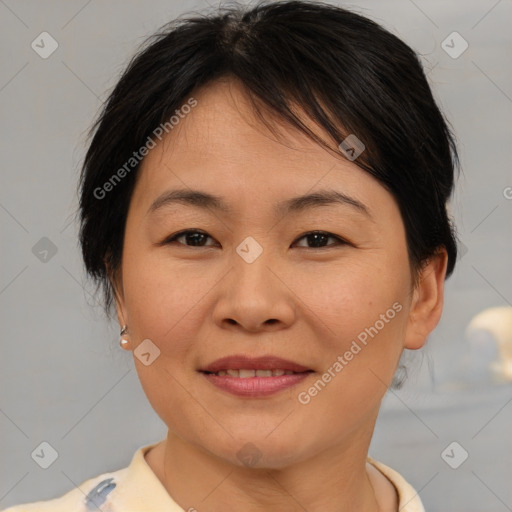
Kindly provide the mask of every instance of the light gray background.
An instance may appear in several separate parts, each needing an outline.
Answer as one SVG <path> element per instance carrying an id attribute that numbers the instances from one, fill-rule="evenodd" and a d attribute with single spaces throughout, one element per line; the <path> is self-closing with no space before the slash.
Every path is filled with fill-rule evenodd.
<path id="1" fill-rule="evenodd" d="M 126 466 L 137 448 L 164 438 L 166 428 L 149 406 L 139 384 L 130 355 L 118 348 L 118 326 L 106 322 L 84 279 L 73 215 L 77 205 L 76 182 L 85 146 L 85 134 L 102 102 L 138 45 L 161 24 L 188 10 L 207 7 L 205 0 L 99 1 L 72 1 L 0 0 L 0 90 L 2 163 L 0 197 L 1 253 L 0 276 L 1 353 L 0 362 L 0 507 L 59 496 L 90 477 Z M 403 391 L 387 393 L 369 454 L 401 472 L 419 492 L 428 511 L 512 511 L 511 462 L 512 384 L 493 384 L 486 375 L 488 361 L 477 361 L 483 373 L 479 381 L 468 369 L 468 344 L 463 332 L 471 318 L 486 307 L 512 305 L 512 240 L 510 234 L 512 203 L 502 193 L 511 183 L 512 78 L 510 65 L 512 1 L 363 0 L 344 5 L 375 19 L 421 52 L 435 95 L 453 125 L 459 141 L 463 170 L 451 208 L 466 250 L 447 286 L 444 316 L 425 349 L 410 361 L 410 378 Z M 31 458 L 31 452 L 43 441 L 49 442 L 60 454 L 53 466 L 43 471 Z M 59 48 L 45 61 L 32 50 L 31 42 L 44 30 L 58 40 Z M 440 43 L 455 30 L 469 42 L 469 49 L 456 60 L 445 54 Z M 469 454 L 467 461 L 454 471 L 439 456 L 450 442 L 457 441 Z M 44 263 L 31 250 L 43 236 L 54 242 L 58 252 Z"/>

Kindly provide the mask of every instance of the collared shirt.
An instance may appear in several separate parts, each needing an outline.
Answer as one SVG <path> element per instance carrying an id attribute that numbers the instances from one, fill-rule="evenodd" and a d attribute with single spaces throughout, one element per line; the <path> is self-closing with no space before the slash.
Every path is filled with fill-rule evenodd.
<path id="1" fill-rule="evenodd" d="M 144 456 L 152 448 L 159 443 L 153 443 L 139 448 L 135 453 L 128 467 L 113 472 L 105 473 L 85 481 L 78 487 L 55 499 L 24 504 L 8 508 L 3 512 L 89 512 L 93 511 L 110 512 L 197 512 L 192 502 L 188 508 L 182 508 L 174 501 L 146 461 Z M 398 508 L 400 512 L 426 512 L 417 493 L 409 483 L 397 472 L 385 465 L 368 457 L 368 461 L 391 481 L 397 490 L 399 498 L 399 504 Z"/>

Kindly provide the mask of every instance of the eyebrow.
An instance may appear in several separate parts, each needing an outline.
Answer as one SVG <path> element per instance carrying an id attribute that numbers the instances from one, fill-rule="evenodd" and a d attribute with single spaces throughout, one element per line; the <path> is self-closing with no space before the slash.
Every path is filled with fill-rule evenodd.
<path id="1" fill-rule="evenodd" d="M 317 207 L 341 204 L 350 206 L 369 217 L 373 220 L 368 208 L 362 202 L 343 193 L 333 190 L 321 190 L 316 192 L 288 199 L 277 204 L 274 208 L 274 212 L 276 216 L 283 216 L 289 213 L 298 213 L 308 209 Z M 147 212 L 148 215 L 166 206 L 177 203 L 198 207 L 204 209 L 212 209 L 227 214 L 234 214 L 233 210 L 221 197 L 205 192 L 199 190 L 185 189 L 177 189 L 164 192 L 154 200 Z"/>

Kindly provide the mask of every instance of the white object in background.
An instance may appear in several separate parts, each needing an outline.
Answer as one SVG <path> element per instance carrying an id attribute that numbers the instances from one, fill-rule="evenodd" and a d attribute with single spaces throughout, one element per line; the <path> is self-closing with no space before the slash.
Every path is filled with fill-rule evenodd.
<path id="1" fill-rule="evenodd" d="M 491 334 L 497 346 L 498 360 L 493 361 L 490 366 L 491 370 L 498 378 L 512 381 L 512 307 L 507 306 L 505 307 L 497 307 L 485 309 L 473 318 L 466 329 L 466 339 L 470 342 L 476 338 L 479 331 L 486 331 Z"/>

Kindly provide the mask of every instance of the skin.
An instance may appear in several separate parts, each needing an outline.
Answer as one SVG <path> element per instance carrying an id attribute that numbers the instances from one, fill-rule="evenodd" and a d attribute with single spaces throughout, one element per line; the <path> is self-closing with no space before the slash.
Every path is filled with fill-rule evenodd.
<path id="1" fill-rule="evenodd" d="M 196 92 L 197 106 L 143 159 L 127 217 L 121 272 L 113 277 L 119 322 L 129 326 L 129 351 L 148 338 L 160 349 L 160 356 L 147 367 L 134 357 L 139 378 L 150 403 L 169 429 L 167 438 L 146 454 L 146 461 L 175 501 L 183 508 L 216 512 L 235 509 L 250 511 L 397 511 L 398 500 L 393 484 L 365 461 L 381 401 L 391 381 L 404 348 L 419 349 L 441 317 L 447 257 L 442 249 L 423 266 L 416 286 L 413 282 L 402 219 L 394 198 L 378 181 L 344 157 L 330 154 L 293 127 L 281 125 L 278 139 L 255 116 L 241 84 L 226 78 Z M 309 367 L 315 372 L 299 385 L 264 398 L 241 398 L 218 389 L 197 370 L 223 356 L 242 353 L 255 356 L 273 354 Z M 397 301 L 403 309 L 305 406 L 296 397 L 312 386 L 364 329 L 371 326 Z M 322 189 L 336 190 L 366 205 L 368 215 L 348 204 L 323 205 L 275 217 L 273 209 L 277 202 Z M 231 214 L 176 202 L 148 214 L 149 206 L 162 192 L 176 188 L 197 189 L 221 196 L 233 210 Z M 235 250 L 250 235 L 264 248 L 262 254 L 249 265 Z M 236 454 L 248 441 L 256 446 L 261 457 L 252 467 L 245 467 Z M 185 228 L 205 231 L 205 236 L 182 237 L 166 245 L 162 242 Z M 315 229 L 329 234 L 318 243 L 304 235 Z"/>

